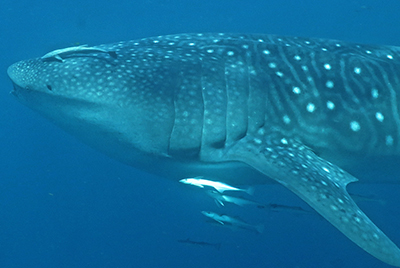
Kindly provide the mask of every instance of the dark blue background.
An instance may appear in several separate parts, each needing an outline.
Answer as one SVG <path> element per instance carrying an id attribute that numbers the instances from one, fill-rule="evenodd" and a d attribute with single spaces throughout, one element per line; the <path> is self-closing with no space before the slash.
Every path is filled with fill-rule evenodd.
<path id="1" fill-rule="evenodd" d="M 254 223 L 264 222 L 266 228 L 262 235 L 244 231 L 234 231 L 208 224 L 199 212 L 203 210 L 218 210 L 210 199 L 200 191 L 137 170 L 119 163 L 83 145 L 16 101 L 9 93 L 11 86 L 6 74 L 6 68 L 15 61 L 40 56 L 54 49 L 80 44 L 98 44 L 158 35 L 186 32 L 249 32 L 331 38 L 364 43 L 400 45 L 400 0 L 367 1 L 349 0 L 326 1 L 304 0 L 202 0 L 92 1 L 86 0 L 32 1 L 26 0 L 1 0 L 0 5 L 0 160 L 0 267 L 279 267 L 353 267 L 388 267 L 361 250 L 319 216 L 295 215 L 283 212 L 274 213 L 257 209 L 245 210 L 228 206 L 226 211 Z M 399 187 L 384 185 L 352 185 L 353 190 L 365 194 L 372 194 L 388 202 L 384 207 L 378 202 L 359 203 L 363 210 L 396 242 L 400 244 Z M 302 201 L 280 185 L 256 187 L 256 197 L 260 201 L 307 207 Z M 178 239 L 186 239 L 222 243 L 221 249 L 177 243 Z"/>

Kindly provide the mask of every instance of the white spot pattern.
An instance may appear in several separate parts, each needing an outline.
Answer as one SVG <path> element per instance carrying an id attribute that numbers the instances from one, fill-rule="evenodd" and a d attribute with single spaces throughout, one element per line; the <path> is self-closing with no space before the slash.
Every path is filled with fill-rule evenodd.
<path id="1" fill-rule="evenodd" d="M 290 124 L 291 120 L 288 115 L 284 115 L 283 118 L 283 122 L 286 124 Z"/>
<path id="2" fill-rule="evenodd" d="M 313 112 L 315 111 L 315 105 L 312 103 L 308 103 L 306 108 L 308 112 L 312 113 Z"/>
<path id="3" fill-rule="evenodd" d="M 359 74 L 361 73 L 361 68 L 357 67 L 354 68 L 354 73 Z"/>
<path id="4" fill-rule="evenodd" d="M 351 121 L 350 123 L 350 127 L 352 131 L 357 132 L 361 129 L 360 124 L 356 121 Z"/>
<path id="5" fill-rule="evenodd" d="M 329 88 L 333 88 L 334 86 L 334 82 L 329 80 L 326 82 L 326 87 Z"/>
<path id="6" fill-rule="evenodd" d="M 271 68 L 276 68 L 277 67 L 276 63 L 272 62 L 267 65 Z"/>
<path id="7" fill-rule="evenodd" d="M 375 115 L 376 119 L 381 122 L 383 122 L 384 118 L 383 114 L 379 112 L 378 111 Z"/>
<path id="8" fill-rule="evenodd" d="M 335 108 L 335 104 L 331 101 L 327 101 L 327 107 L 329 110 L 333 110 Z"/>
<path id="9" fill-rule="evenodd" d="M 394 141 L 392 136 L 391 135 L 387 135 L 389 136 L 386 136 L 385 141 L 386 145 L 388 146 L 392 146 Z"/>
<path id="10" fill-rule="evenodd" d="M 298 87 L 293 87 L 292 91 L 294 92 L 292 93 L 299 94 L 301 93 L 301 89 Z"/>
<path id="11" fill-rule="evenodd" d="M 372 89 L 371 92 L 372 97 L 375 99 L 377 99 L 379 96 L 379 91 L 376 89 Z"/>

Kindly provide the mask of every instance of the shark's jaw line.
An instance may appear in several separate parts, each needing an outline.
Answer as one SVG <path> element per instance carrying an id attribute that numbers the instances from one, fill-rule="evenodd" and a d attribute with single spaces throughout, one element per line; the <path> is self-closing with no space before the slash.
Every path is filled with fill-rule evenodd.
<path id="1" fill-rule="evenodd" d="M 9 67 L 8 73 L 15 86 L 13 93 L 22 102 L 94 147 L 126 163 L 179 180 L 186 177 L 205 176 L 228 183 L 252 184 L 265 183 L 272 179 L 294 192 L 356 244 L 375 257 L 391 265 L 400 267 L 400 250 L 357 206 L 346 191 L 346 185 L 358 180 L 343 169 L 361 162 L 367 156 L 400 156 L 400 115 L 399 111 L 400 77 L 400 48 L 395 47 L 349 44 L 341 41 L 264 35 L 220 34 L 182 34 L 150 38 L 107 45 L 71 47 L 50 52 L 41 58 L 19 62 Z"/>

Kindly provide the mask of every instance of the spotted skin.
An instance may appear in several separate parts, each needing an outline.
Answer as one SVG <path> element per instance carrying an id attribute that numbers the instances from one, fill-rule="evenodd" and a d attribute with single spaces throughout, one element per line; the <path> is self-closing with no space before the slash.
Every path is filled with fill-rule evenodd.
<path id="1" fill-rule="evenodd" d="M 400 250 L 357 206 L 346 191 L 346 184 L 358 180 L 341 168 L 360 162 L 367 156 L 399 156 L 400 119 L 398 95 L 400 91 L 400 48 L 395 47 L 359 45 L 330 40 L 260 35 L 220 34 L 181 34 L 96 46 L 101 53 L 69 53 L 63 55 L 62 61 L 50 58 L 21 61 L 9 67 L 8 73 L 14 84 L 13 94 L 22 102 L 94 147 L 126 163 L 155 172 L 154 166 L 158 166 L 158 172 L 176 179 L 197 176 L 211 176 L 227 183 L 255 184 L 268 182 L 270 178 L 280 183 L 298 195 L 350 239 L 370 254 L 391 265 L 400 267 Z"/>

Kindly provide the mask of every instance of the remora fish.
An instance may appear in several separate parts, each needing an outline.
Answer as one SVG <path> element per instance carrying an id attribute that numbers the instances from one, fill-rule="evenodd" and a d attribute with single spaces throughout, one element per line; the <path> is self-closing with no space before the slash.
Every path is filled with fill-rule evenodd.
<path id="1" fill-rule="evenodd" d="M 295 206 L 290 206 L 273 203 L 268 203 L 270 204 L 263 205 L 259 205 L 258 208 L 268 209 L 275 212 L 285 212 L 301 214 L 310 214 L 314 213 L 313 211 L 309 211 L 302 208 L 303 207 Z"/>
<path id="2" fill-rule="evenodd" d="M 215 191 L 207 191 L 207 194 L 214 199 L 216 203 L 222 206 L 226 205 L 223 203 L 231 203 L 239 206 L 243 206 L 250 205 L 260 207 L 265 206 L 261 204 L 253 201 L 252 201 L 242 198 L 225 195 Z"/>
<path id="3" fill-rule="evenodd" d="M 346 185 L 358 180 L 343 169 L 365 165 L 366 158 L 377 159 L 382 156 L 398 159 L 400 152 L 400 48 L 396 47 L 352 44 L 335 40 L 239 34 L 180 34 L 95 46 L 105 51 L 114 51 L 117 56 L 113 57 L 107 53 L 77 53 L 70 51 L 63 61 L 47 61 L 39 58 L 17 62 L 7 69 L 14 86 L 13 93 L 19 100 L 92 146 L 128 164 L 171 178 L 186 178 L 198 174 L 212 177 L 229 184 L 252 184 L 267 183 L 273 180 L 282 184 L 299 196 L 345 235 L 368 253 L 389 264 L 400 267 L 400 250 L 360 209 L 346 191 Z M 360 177 L 361 181 L 399 183 L 395 177 Z"/>
<path id="4" fill-rule="evenodd" d="M 201 178 L 184 178 L 186 179 L 181 179 L 179 182 L 190 185 L 196 186 L 202 188 L 205 186 L 211 187 L 218 191 L 218 192 L 222 193 L 225 191 L 240 191 L 245 192 L 252 195 L 253 189 L 254 188 L 244 189 L 237 188 L 221 182 L 208 180 Z"/>
<path id="5" fill-rule="evenodd" d="M 86 45 L 80 45 L 82 46 L 66 47 L 68 48 L 58 49 L 50 52 L 41 57 L 41 59 L 46 60 L 50 60 L 54 59 L 63 62 L 65 57 L 70 55 L 87 54 L 102 53 L 106 53 L 113 57 L 117 57 L 116 56 L 115 52 L 95 47 L 90 47 Z"/>
<path id="6" fill-rule="evenodd" d="M 219 250 L 221 246 L 221 243 L 212 243 L 200 241 L 189 240 L 191 239 L 187 238 L 186 240 L 176 240 L 180 243 L 190 244 L 202 246 L 209 246 L 217 248 Z"/>
<path id="7" fill-rule="evenodd" d="M 261 225 L 253 225 L 243 222 L 243 221 L 227 215 L 214 213 L 215 212 L 202 211 L 201 213 L 207 217 L 219 223 L 219 224 L 229 226 L 235 228 L 239 228 L 257 232 L 258 233 L 262 233 L 264 229 L 264 225 L 260 224 Z"/>
<path id="8" fill-rule="evenodd" d="M 386 200 L 380 199 L 375 196 L 371 195 L 362 195 L 351 193 L 349 194 L 356 203 L 361 202 L 373 202 L 378 203 L 382 206 L 385 206 L 387 202 Z"/>

